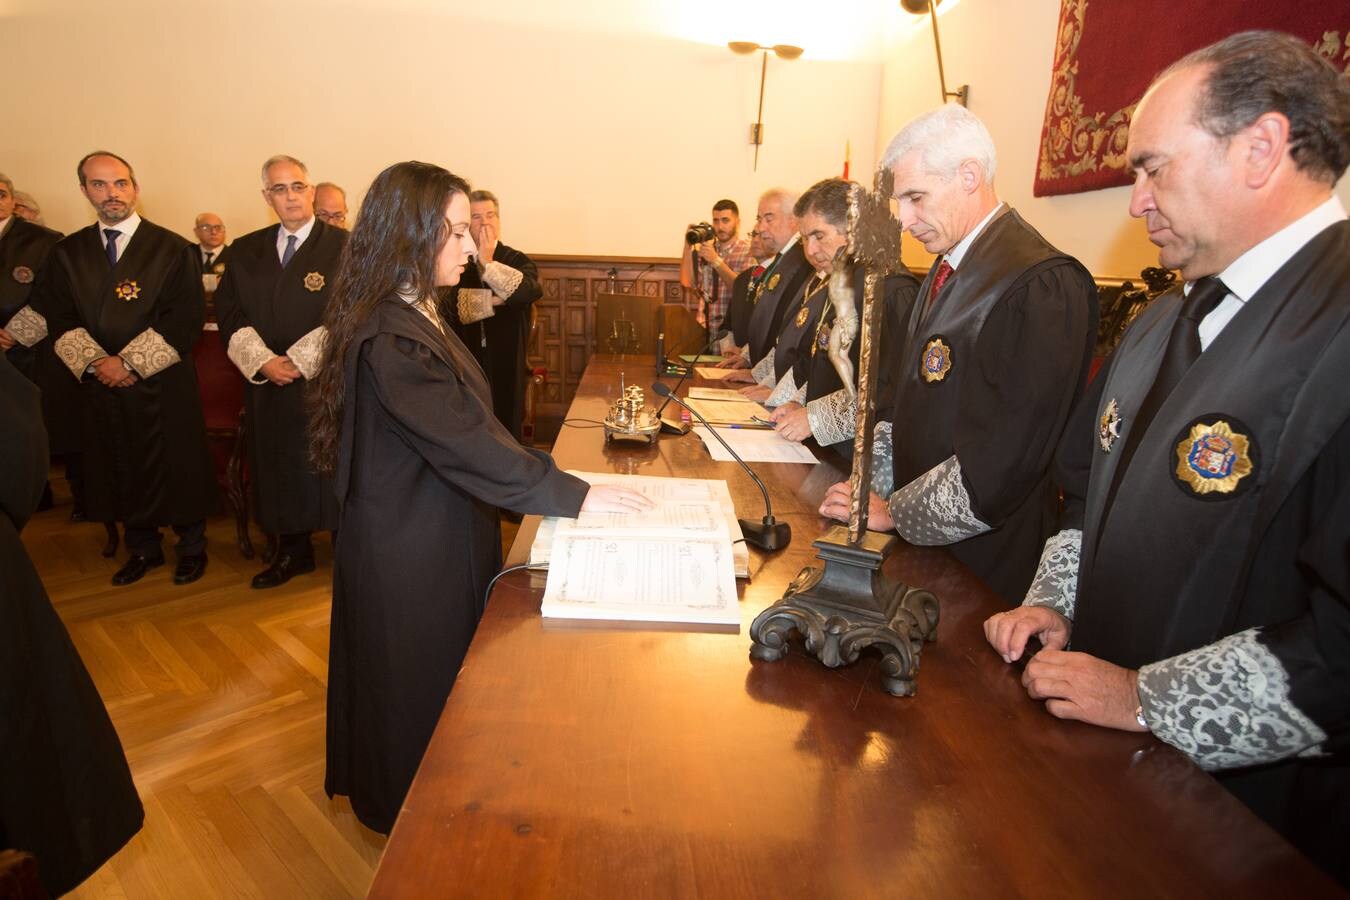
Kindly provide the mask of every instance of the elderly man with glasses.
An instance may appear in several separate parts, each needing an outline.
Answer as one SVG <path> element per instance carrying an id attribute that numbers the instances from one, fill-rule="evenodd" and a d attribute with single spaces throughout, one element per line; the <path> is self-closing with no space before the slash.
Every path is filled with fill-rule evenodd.
<path id="1" fill-rule="evenodd" d="M 337 528 L 337 506 L 329 483 L 309 466 L 304 383 L 317 369 L 325 336 L 322 322 L 348 232 L 316 219 L 314 193 L 305 165 L 293 157 L 278 154 L 262 166 L 262 197 L 279 218 L 279 222 L 241 237 L 232 244 L 230 266 L 214 295 L 221 335 L 231 359 L 251 385 L 247 392 L 248 444 L 255 515 L 260 528 L 278 540 L 267 567 L 252 580 L 255 589 L 273 588 L 315 568 L 311 532 Z"/>

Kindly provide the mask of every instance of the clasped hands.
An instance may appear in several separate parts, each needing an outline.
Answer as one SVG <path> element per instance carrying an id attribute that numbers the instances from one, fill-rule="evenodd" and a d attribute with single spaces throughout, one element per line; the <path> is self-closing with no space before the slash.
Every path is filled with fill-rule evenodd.
<path id="1" fill-rule="evenodd" d="M 265 377 L 272 383 L 279 386 L 284 386 L 304 377 L 298 367 L 287 356 L 276 356 L 258 368 L 258 372 Z"/>
<path id="2" fill-rule="evenodd" d="M 130 387 L 136 383 L 137 379 L 136 375 L 128 369 L 123 360 L 117 356 L 106 356 L 92 363 L 93 372 L 98 381 L 107 387 L 114 388 Z"/>
<path id="3" fill-rule="evenodd" d="M 1026 663 L 1021 680 L 1031 698 L 1045 701 L 1047 710 L 1054 716 L 1127 731 L 1141 732 L 1147 729 L 1139 724 L 1134 711 L 1140 707 L 1137 671 L 1121 667 L 1082 652 L 1066 651 L 1073 624 L 1056 610 L 1040 606 L 1021 606 L 991 616 L 984 623 L 985 636 L 992 647 L 1008 664 L 1021 659 L 1030 638 L 1038 638 L 1043 648 Z"/>

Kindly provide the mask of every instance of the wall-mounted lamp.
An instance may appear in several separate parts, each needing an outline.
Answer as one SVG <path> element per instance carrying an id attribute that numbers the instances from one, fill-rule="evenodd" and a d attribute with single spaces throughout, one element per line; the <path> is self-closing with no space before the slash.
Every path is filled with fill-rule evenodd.
<path id="1" fill-rule="evenodd" d="M 955 92 L 949 92 L 946 85 L 937 18 L 936 7 L 942 0 L 900 0 L 900 5 L 906 12 L 917 15 L 928 13 L 931 20 L 940 82 L 941 102 L 945 104 L 950 99 L 955 99 L 963 106 L 968 106 L 969 85 L 961 85 Z"/>
<path id="2" fill-rule="evenodd" d="M 751 127 L 750 134 L 751 143 L 755 145 L 754 167 L 757 171 L 758 150 L 763 141 L 763 129 L 762 116 L 767 66 L 767 58 L 770 51 L 780 58 L 790 60 L 800 57 L 803 52 L 802 48 L 790 45 L 763 46 L 755 42 L 741 41 L 728 42 L 728 47 L 737 54 L 747 55 L 762 50 L 761 78 L 757 120 Z"/>

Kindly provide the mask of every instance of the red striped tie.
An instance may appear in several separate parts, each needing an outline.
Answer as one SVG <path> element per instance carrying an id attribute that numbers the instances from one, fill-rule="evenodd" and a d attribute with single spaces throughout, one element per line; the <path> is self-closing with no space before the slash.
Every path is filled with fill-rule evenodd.
<path id="1" fill-rule="evenodd" d="M 930 291 L 927 306 L 925 310 L 925 315 L 932 310 L 938 295 L 947 281 L 955 270 L 944 258 L 939 265 L 930 287 Z"/>

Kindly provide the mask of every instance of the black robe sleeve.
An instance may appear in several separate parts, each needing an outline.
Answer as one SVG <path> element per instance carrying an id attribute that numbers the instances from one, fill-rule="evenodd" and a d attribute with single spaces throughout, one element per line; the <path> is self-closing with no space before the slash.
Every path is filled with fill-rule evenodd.
<path id="1" fill-rule="evenodd" d="M 549 454 L 521 445 L 511 437 L 484 401 L 425 345 L 408 338 L 381 333 L 366 346 L 362 360 L 381 406 L 389 413 L 404 440 L 447 482 L 494 506 L 531 514 L 576 516 L 590 486 L 582 480 L 558 470 Z"/>
<path id="2" fill-rule="evenodd" d="M 959 422 L 954 430 L 955 451 L 975 516 L 994 527 L 1022 505 L 1049 468 L 1074 401 L 1091 351 L 1092 305 L 1083 301 L 1083 276 L 1076 266 L 1057 266 L 1032 275 L 994 307 L 978 338 L 973 363 L 978 368 L 963 381 Z"/>
<path id="3" fill-rule="evenodd" d="M 527 314 L 530 306 L 544 295 L 539 279 L 537 267 L 526 254 L 509 248 L 502 248 L 509 251 L 499 254 L 496 260 L 520 272 L 522 276 L 520 284 L 505 300 L 505 305 L 515 308 Z"/>

